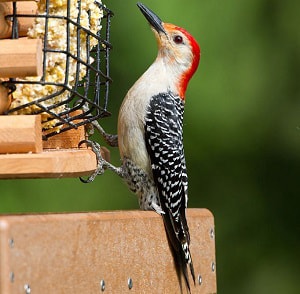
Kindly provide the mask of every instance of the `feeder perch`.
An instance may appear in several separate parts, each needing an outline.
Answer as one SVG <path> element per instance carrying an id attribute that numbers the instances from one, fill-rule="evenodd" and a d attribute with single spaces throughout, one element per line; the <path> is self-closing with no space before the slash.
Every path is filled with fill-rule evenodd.
<path id="1" fill-rule="evenodd" d="M 79 142 L 86 139 L 88 135 L 85 127 L 95 121 L 110 115 L 107 109 L 110 78 L 109 74 L 110 30 L 110 21 L 112 12 L 96 0 L 63 0 L 17 1 L 13 2 L 0 0 L 0 178 L 76 177 L 90 174 L 97 168 L 96 155 L 84 145 L 79 148 Z M 101 152 L 105 159 L 109 161 L 109 150 L 102 148 Z"/>

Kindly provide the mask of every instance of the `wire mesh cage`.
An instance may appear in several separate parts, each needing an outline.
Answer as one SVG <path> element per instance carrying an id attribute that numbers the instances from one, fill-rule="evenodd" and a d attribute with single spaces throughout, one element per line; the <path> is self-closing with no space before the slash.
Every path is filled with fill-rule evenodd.
<path id="1" fill-rule="evenodd" d="M 101 118 L 110 115 L 107 109 L 108 104 L 109 86 L 111 82 L 109 67 L 109 54 L 112 47 L 110 40 L 110 26 L 113 13 L 100 2 L 93 0 L 40 0 L 37 4 L 37 12 L 33 14 L 19 14 L 16 3 L 14 2 L 12 15 L 6 15 L 7 19 L 12 22 L 12 39 L 18 38 L 18 21 L 23 18 L 32 18 L 33 26 L 27 31 L 28 38 L 42 38 L 42 54 L 43 58 L 42 67 L 42 75 L 38 77 L 12 78 L 1 83 L 9 88 L 12 99 L 10 107 L 5 114 L 41 114 L 44 139 L 59 133 L 84 125 Z"/>

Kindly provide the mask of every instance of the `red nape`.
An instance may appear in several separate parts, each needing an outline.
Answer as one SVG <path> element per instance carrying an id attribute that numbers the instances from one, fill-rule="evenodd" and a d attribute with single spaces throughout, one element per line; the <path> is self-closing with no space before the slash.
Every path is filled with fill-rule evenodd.
<path id="1" fill-rule="evenodd" d="M 192 48 L 193 56 L 193 61 L 191 66 L 184 74 L 181 79 L 179 87 L 179 92 L 180 96 L 184 101 L 185 97 L 185 94 L 187 87 L 189 81 L 197 69 L 200 61 L 200 47 L 199 45 L 192 35 L 184 29 L 180 27 L 176 27 L 176 29 L 182 32 L 188 39 Z"/>

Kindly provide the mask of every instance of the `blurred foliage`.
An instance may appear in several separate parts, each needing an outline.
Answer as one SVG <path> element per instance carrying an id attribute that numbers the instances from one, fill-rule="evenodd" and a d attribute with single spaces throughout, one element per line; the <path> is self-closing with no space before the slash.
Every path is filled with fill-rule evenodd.
<path id="1" fill-rule="evenodd" d="M 220 1 L 213 0 L 167 1 L 152 0 L 144 3 L 160 15 L 162 19 L 186 28 L 194 35 L 201 45 L 202 52 L 199 70 L 192 80 L 188 89 L 185 117 L 185 146 L 189 175 L 189 207 L 207 207 L 214 213 L 216 226 L 218 293 L 242 294 L 279 293 L 295 294 L 300 292 L 298 279 L 299 275 L 299 214 L 298 210 L 300 191 L 300 97 L 299 93 L 300 59 L 299 1 L 259 0 L 240 1 L 236 0 Z M 0 182 L 1 195 L 0 213 L 97 210 L 118 209 L 134 209 L 138 207 L 136 199 L 117 176 L 109 172 L 89 184 L 82 184 L 78 179 L 26 180 L 4 180 Z M 107 1 L 107 5 L 115 14 L 112 25 L 112 40 L 113 44 L 111 72 L 114 81 L 112 85 L 109 106 L 113 116 L 101 121 L 106 130 L 115 134 L 118 109 L 125 94 L 132 84 L 153 60 L 156 54 L 156 44 L 149 28 L 133 1 Z M 120 162 L 117 150 L 111 150 L 113 161 L 117 166 Z"/>

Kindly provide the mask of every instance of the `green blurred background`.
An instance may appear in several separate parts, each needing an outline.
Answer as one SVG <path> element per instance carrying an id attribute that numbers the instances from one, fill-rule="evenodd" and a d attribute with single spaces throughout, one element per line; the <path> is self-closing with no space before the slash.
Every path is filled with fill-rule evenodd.
<path id="1" fill-rule="evenodd" d="M 149 0 L 144 3 L 154 10 L 165 21 L 175 23 L 189 30 L 200 43 L 202 55 L 199 69 L 189 85 L 186 107 L 184 128 L 185 134 L 185 147 L 189 176 L 189 207 L 205 207 L 211 210 L 215 216 L 216 230 L 218 293 L 233 294 L 287 293 L 292 294 L 300 293 L 299 280 L 299 215 L 298 208 L 300 192 L 300 99 L 299 95 L 300 57 L 299 1 L 259 0 L 238 0 L 218 1 L 214 0 L 170 1 Z M 117 176 L 108 171 L 90 184 L 82 184 L 78 179 L 4 180 L 0 182 L 0 213 L 82 211 L 124 209 L 138 209 L 136 199 Z M 113 115 L 101 121 L 108 132 L 115 133 L 118 109 L 125 94 L 132 84 L 154 59 L 156 54 L 156 44 L 147 23 L 136 7 L 136 1 L 110 0 L 105 4 L 116 13 L 112 23 L 112 41 L 114 48 L 111 54 L 111 74 L 114 80 L 111 89 L 109 108 Z M 113 163 L 120 163 L 117 149 L 111 149 Z"/>

